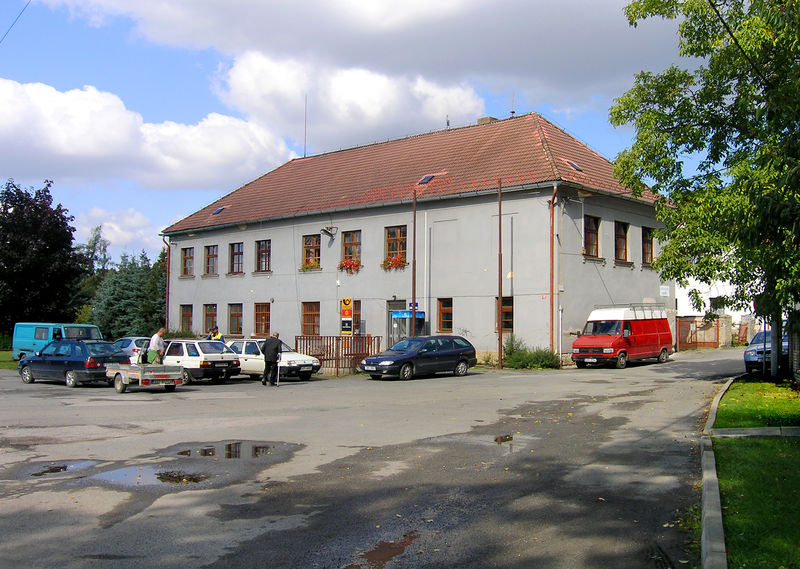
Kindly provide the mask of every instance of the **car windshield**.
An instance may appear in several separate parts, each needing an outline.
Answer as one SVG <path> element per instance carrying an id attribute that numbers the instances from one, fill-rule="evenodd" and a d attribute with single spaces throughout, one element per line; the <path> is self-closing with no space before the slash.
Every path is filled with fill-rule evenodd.
<path id="1" fill-rule="evenodd" d="M 226 345 L 221 342 L 217 341 L 208 341 L 204 342 L 198 342 L 199 346 L 202 352 L 209 354 L 228 353 L 235 353 Z"/>
<path id="2" fill-rule="evenodd" d="M 617 336 L 620 334 L 621 326 L 621 321 L 617 320 L 605 320 L 603 321 L 589 321 L 587 322 L 583 331 L 583 335 L 592 336 L 602 336 L 600 335 Z"/>
<path id="3" fill-rule="evenodd" d="M 112 344 L 108 343 L 86 343 L 86 348 L 90 355 L 95 356 L 104 356 L 111 355 L 119 351 L 117 347 Z"/>
<path id="4" fill-rule="evenodd" d="M 143 338 L 139 338 L 134 341 L 135 345 L 140 348 L 144 347 L 149 343 L 149 339 Z"/>
<path id="5" fill-rule="evenodd" d="M 750 340 L 750 345 L 761 344 L 771 344 L 771 330 L 761 331 L 757 332 L 751 341 Z M 784 345 L 788 343 L 788 334 L 784 334 L 782 339 Z"/>
<path id="6" fill-rule="evenodd" d="M 407 338 L 397 343 L 390 348 L 390 351 L 403 352 L 409 352 L 418 350 L 425 340 L 417 338 Z"/>

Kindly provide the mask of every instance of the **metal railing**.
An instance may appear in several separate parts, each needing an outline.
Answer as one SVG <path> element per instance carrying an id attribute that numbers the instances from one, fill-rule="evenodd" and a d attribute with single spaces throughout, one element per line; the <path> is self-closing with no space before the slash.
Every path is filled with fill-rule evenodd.
<path id="1" fill-rule="evenodd" d="M 372 335 L 347 337 L 335 336 L 302 336 L 295 336 L 295 348 L 298 352 L 314 356 L 320 360 L 324 372 L 336 375 L 355 373 L 361 360 L 367 356 L 381 351 L 381 336 L 370 336 Z"/>

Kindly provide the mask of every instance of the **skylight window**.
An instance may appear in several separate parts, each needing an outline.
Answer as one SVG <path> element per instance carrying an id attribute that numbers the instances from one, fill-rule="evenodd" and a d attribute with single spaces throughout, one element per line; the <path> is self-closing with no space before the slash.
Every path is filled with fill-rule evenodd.
<path id="1" fill-rule="evenodd" d="M 225 206 L 223 206 L 218 208 L 212 212 L 212 215 L 217 215 L 221 213 L 225 208 Z"/>
<path id="2" fill-rule="evenodd" d="M 567 164 L 575 170 L 579 172 L 583 172 L 583 169 L 576 163 L 572 161 L 568 160 L 567 159 Z"/>
<path id="3" fill-rule="evenodd" d="M 428 175 L 424 177 L 418 182 L 418 185 L 423 185 L 427 184 L 434 179 L 434 175 Z"/>

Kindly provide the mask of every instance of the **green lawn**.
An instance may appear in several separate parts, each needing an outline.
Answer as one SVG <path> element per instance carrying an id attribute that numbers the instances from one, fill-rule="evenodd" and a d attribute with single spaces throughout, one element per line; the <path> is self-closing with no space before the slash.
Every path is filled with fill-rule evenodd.
<path id="1" fill-rule="evenodd" d="M 797 536 L 800 525 L 800 500 L 797 495 L 800 484 L 800 438 L 717 438 L 713 442 L 721 495 L 726 546 L 729 569 L 755 568 L 800 569 L 800 540 Z M 790 426 L 800 425 L 800 392 L 793 390 L 790 383 L 775 383 L 756 381 L 736 380 L 721 399 L 714 428 L 736 428 Z"/>
<path id="2" fill-rule="evenodd" d="M 17 362 L 11 359 L 11 351 L 0 351 L 0 369 L 17 369 Z"/>
<path id="3" fill-rule="evenodd" d="M 714 428 L 744 428 L 759 427 L 800 426 L 800 391 L 793 390 L 790 383 L 786 382 L 777 384 L 769 382 L 737 380 L 730 387 L 721 400 L 718 410 Z"/>

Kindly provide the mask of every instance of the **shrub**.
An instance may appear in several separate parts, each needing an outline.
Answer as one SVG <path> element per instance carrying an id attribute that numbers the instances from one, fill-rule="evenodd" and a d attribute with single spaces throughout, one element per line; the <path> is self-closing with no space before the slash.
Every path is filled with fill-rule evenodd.
<path id="1" fill-rule="evenodd" d="M 516 369 L 556 369 L 560 368 L 560 359 L 559 355 L 550 350 L 542 348 L 538 348 L 529 349 L 522 340 L 511 334 L 505 339 L 503 350 L 505 367 Z"/>

